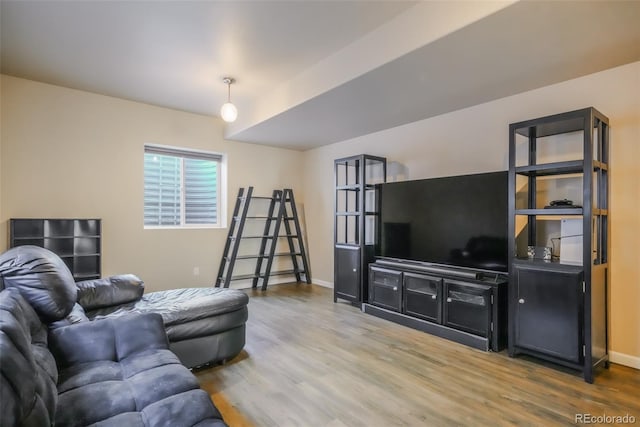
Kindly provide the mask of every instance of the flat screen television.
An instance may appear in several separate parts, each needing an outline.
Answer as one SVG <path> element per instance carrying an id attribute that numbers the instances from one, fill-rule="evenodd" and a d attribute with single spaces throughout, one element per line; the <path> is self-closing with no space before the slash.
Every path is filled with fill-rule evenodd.
<path id="1" fill-rule="evenodd" d="M 380 230 L 381 236 L 376 255 L 383 257 L 503 272 L 507 271 L 508 172 L 496 172 L 380 184 Z"/>

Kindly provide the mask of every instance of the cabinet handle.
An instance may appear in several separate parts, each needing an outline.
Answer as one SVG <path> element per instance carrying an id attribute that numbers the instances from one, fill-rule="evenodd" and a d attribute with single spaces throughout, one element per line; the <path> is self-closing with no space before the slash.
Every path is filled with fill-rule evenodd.
<path id="1" fill-rule="evenodd" d="M 397 286 L 395 287 L 393 287 L 393 291 L 397 291 L 398 290 Z"/>
<path id="2" fill-rule="evenodd" d="M 437 297 L 437 295 L 433 295 L 432 294 L 431 299 L 434 299 L 434 301 Z"/>
<path id="3" fill-rule="evenodd" d="M 517 301 L 521 304 L 524 304 L 525 302 L 526 301 L 522 298 L 521 298 Z"/>
<path id="4" fill-rule="evenodd" d="M 449 303 L 453 301 L 452 300 L 451 298 L 447 298 L 447 300 L 445 300 Z"/>

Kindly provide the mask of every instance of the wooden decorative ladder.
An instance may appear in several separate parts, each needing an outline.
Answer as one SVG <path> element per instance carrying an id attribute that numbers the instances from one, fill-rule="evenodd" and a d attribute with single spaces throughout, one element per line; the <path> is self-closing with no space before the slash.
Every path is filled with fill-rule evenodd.
<path id="1" fill-rule="evenodd" d="M 253 187 L 248 187 L 245 194 L 245 188 L 240 188 L 238 194 L 223 254 L 219 268 L 215 286 L 228 288 L 231 281 L 251 279 L 253 289 L 260 285 L 262 290 L 266 290 L 270 276 L 278 275 L 294 275 L 299 283 L 304 275 L 305 282 L 311 284 L 311 279 L 306 252 L 304 246 L 295 200 L 292 189 L 274 190 L 271 197 L 259 197 L 253 196 Z M 260 247 L 258 253 L 254 255 L 238 255 L 240 244 L 245 239 L 260 239 Z M 251 274 L 232 275 L 237 260 L 256 259 L 255 271 Z M 265 215 L 257 216 L 249 216 L 249 210 L 252 200 L 269 200 L 269 205 Z M 264 221 L 263 233 L 259 235 L 245 235 L 244 230 L 247 219 Z M 272 271 L 274 257 L 287 256 L 291 258 L 293 268 L 289 270 Z M 277 241 L 286 237 L 289 251 L 276 253 Z M 283 222 L 285 234 L 280 236 L 280 229 Z"/>

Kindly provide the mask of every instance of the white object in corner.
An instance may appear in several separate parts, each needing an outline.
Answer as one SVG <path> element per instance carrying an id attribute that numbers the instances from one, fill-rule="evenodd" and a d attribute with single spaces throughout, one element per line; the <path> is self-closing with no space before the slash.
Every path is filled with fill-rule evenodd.
<path id="1" fill-rule="evenodd" d="M 573 263 L 577 263 L 582 264 L 583 258 L 583 221 L 580 219 L 562 219 L 561 222 L 560 245 L 560 262 Z"/>

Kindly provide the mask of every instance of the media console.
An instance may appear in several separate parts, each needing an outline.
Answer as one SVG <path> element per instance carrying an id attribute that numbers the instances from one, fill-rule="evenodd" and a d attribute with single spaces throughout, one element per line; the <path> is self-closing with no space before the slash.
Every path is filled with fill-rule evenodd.
<path id="1" fill-rule="evenodd" d="M 507 275 L 487 271 L 391 259 L 380 258 L 369 265 L 368 302 L 362 304 L 362 310 L 366 313 L 441 337 L 487 351 L 499 351 L 507 345 Z"/>

